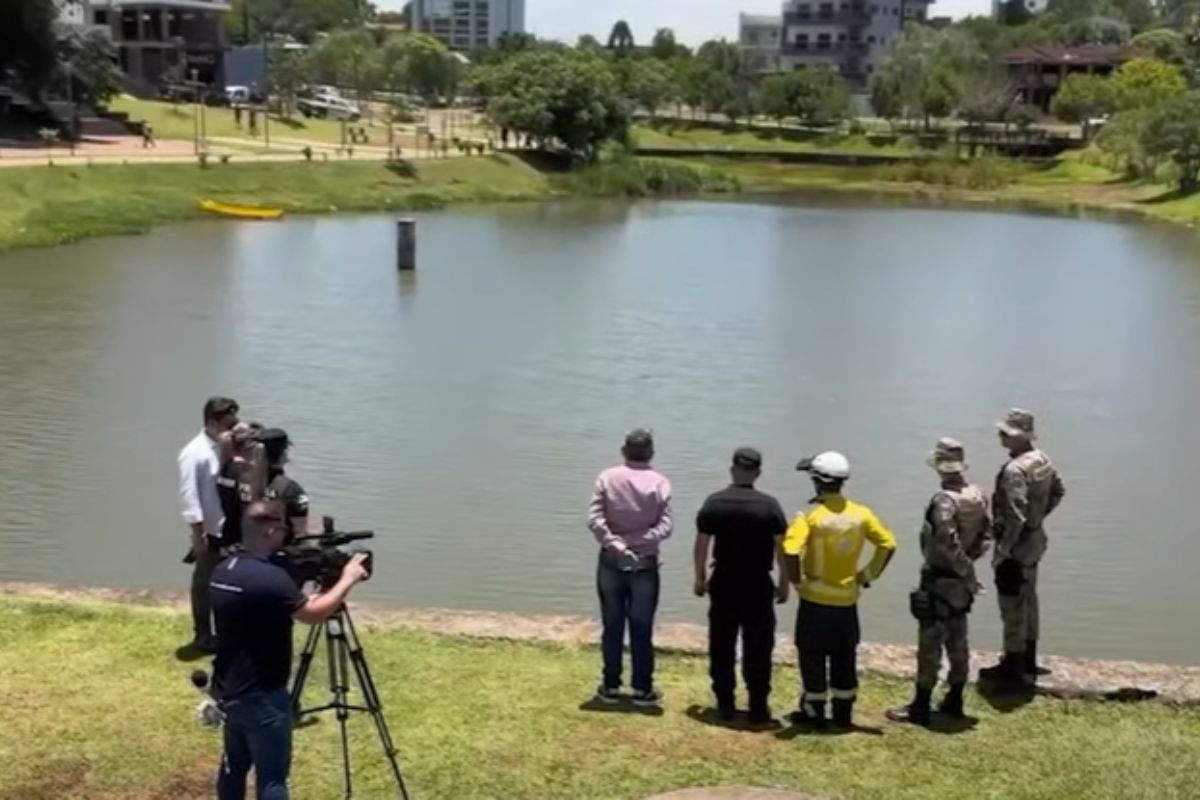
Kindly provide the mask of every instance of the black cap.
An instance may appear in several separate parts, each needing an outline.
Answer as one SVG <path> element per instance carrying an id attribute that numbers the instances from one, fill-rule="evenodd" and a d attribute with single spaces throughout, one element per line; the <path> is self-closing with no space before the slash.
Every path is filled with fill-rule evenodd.
<path id="1" fill-rule="evenodd" d="M 749 447 L 741 447 L 736 450 L 733 455 L 732 462 L 733 466 L 739 468 L 749 470 L 757 470 L 761 469 L 762 463 L 762 455 L 757 449 Z"/>
<path id="2" fill-rule="evenodd" d="M 265 444 L 274 444 L 278 446 L 286 447 L 290 446 L 290 440 L 286 431 L 280 428 L 265 428 L 257 433 L 257 440 Z"/>

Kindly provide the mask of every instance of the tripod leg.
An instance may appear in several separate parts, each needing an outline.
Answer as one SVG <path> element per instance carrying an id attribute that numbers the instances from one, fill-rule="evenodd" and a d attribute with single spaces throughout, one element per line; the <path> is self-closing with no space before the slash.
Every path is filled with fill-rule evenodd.
<path id="1" fill-rule="evenodd" d="M 299 721 L 302 711 L 302 694 L 319 642 L 323 625 L 313 625 L 310 629 L 304 646 L 299 659 L 291 693 L 291 701 L 294 720 Z"/>
<path id="2" fill-rule="evenodd" d="M 391 767 L 403 800 L 410 800 L 397 758 L 398 754 L 383 714 L 380 699 L 355 628 L 347 610 L 345 614 L 345 626 L 343 631 L 350 660 L 354 667 L 363 696 L 365 705 L 369 711 L 375 724 L 383 749 Z"/>
<path id="3" fill-rule="evenodd" d="M 348 678 L 344 616 L 345 612 L 344 608 L 326 622 L 327 630 L 328 661 L 330 690 L 333 698 L 333 705 L 339 725 L 343 759 L 345 798 L 351 798 L 353 793 L 347 723 L 348 719 Z"/>

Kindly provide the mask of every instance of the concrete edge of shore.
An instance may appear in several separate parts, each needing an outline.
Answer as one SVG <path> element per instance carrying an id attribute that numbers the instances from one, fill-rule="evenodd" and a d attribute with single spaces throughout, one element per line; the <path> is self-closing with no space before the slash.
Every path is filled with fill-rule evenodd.
<path id="1" fill-rule="evenodd" d="M 433 633 L 482 639 L 585 647 L 596 645 L 599 635 L 598 620 L 580 616 L 435 609 L 394 609 L 355 603 L 355 615 L 360 624 L 412 629 Z M 1038 692 L 1055 697 L 1127 701 L 1152 699 L 1179 705 L 1200 705 L 1200 666 L 1191 666 L 1046 656 L 1042 660 L 1052 673 L 1039 680 Z M 169 590 L 128 590 L 0 581 L 0 596 L 30 599 L 121 604 L 176 612 L 187 608 L 187 593 Z M 912 680 L 915 673 L 915 646 L 864 643 L 859 650 L 860 669 L 887 677 Z M 706 627 L 688 623 L 663 623 L 656 627 L 656 646 L 665 651 L 691 655 L 706 654 Z M 781 626 L 775 653 L 776 663 L 793 664 L 796 656 L 786 626 Z M 997 654 L 990 651 L 972 651 L 972 671 L 995 662 Z"/>

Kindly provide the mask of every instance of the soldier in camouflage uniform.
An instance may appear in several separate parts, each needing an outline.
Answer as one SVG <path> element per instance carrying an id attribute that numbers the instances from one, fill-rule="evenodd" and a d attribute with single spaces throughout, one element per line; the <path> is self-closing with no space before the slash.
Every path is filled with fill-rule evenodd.
<path id="1" fill-rule="evenodd" d="M 978 487 L 965 480 L 966 465 L 963 444 L 945 437 L 938 442 L 929 462 L 941 477 L 941 487 L 927 506 L 920 544 L 924 559 L 920 586 L 911 596 L 912 611 L 919 623 L 918 666 L 915 697 L 908 706 L 888 712 L 887 717 L 895 721 L 927 726 L 931 720 L 931 698 L 937 683 L 944 648 L 949 661 L 948 691 L 939 708 L 939 712 L 956 717 L 963 717 L 963 694 L 969 671 L 968 614 L 980 586 L 976 578 L 974 562 L 984 555 L 988 546 L 990 526 L 986 494 Z"/>
<path id="2" fill-rule="evenodd" d="M 1003 625 L 1004 656 L 998 665 L 980 671 L 981 677 L 1000 684 L 1022 685 L 1037 678 L 1037 642 L 1039 638 L 1039 604 L 1037 590 L 1038 565 L 1048 547 L 1043 522 L 1059 505 L 1065 494 L 1063 483 L 1050 459 L 1033 445 L 1035 438 L 1034 416 L 1028 411 L 1014 408 L 998 426 L 1000 440 L 1011 456 L 998 474 L 993 501 L 993 524 L 995 580 Z"/>

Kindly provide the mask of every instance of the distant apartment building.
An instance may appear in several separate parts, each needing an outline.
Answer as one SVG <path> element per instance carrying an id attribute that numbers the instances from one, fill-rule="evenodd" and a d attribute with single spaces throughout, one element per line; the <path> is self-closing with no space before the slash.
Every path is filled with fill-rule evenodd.
<path id="1" fill-rule="evenodd" d="M 871 75 L 886 58 L 894 41 L 906 23 L 927 23 L 929 8 L 935 0 L 784 0 L 781 17 L 739 14 L 739 44 L 744 68 L 752 74 L 811 68 L 835 69 L 853 84 L 865 85 Z"/>
<path id="2" fill-rule="evenodd" d="M 433 36 L 454 52 L 467 52 L 492 45 L 505 33 L 525 32 L 525 0 L 413 0 L 411 9 L 413 30 Z"/>
<path id="3" fill-rule="evenodd" d="M 227 0 L 157 0 L 153 2 L 132 2 L 128 0 L 89 0 L 88 12 L 94 25 L 108 30 L 117 49 L 120 68 L 134 90 L 149 92 L 168 83 L 185 79 L 223 88 L 222 61 L 226 48 L 223 29 L 223 15 L 231 9 Z"/>
<path id="4" fill-rule="evenodd" d="M 783 31 L 783 17 L 777 16 L 746 14 L 739 14 L 739 37 L 738 42 L 743 70 L 756 75 L 780 71 L 781 39 Z"/>

